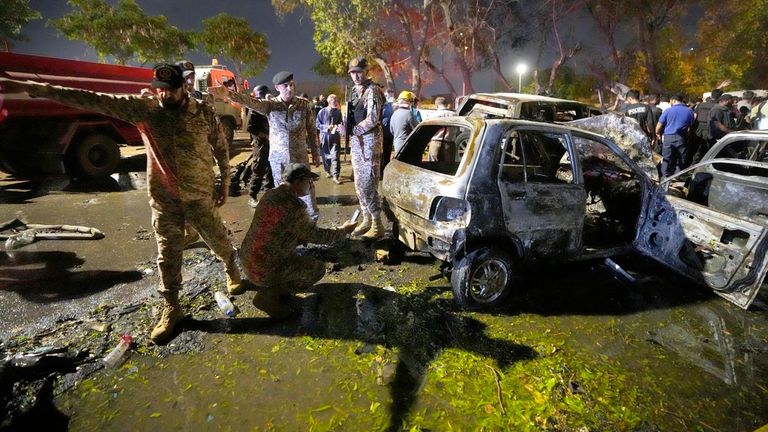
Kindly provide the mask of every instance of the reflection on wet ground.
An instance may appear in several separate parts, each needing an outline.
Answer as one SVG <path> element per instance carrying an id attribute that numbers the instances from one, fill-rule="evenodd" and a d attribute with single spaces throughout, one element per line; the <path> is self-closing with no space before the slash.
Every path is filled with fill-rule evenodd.
<path id="1" fill-rule="evenodd" d="M 143 173 L 130 172 L 96 183 L 53 178 L 36 184 L 10 181 L 0 183 L 0 199 L 10 199 L 36 223 L 68 222 L 100 228 L 107 237 L 97 242 L 38 242 L 17 251 L 12 259 L 0 254 L 0 306 L 47 323 L 36 331 L 14 339 L 9 332 L 0 347 L 3 356 L 41 346 L 68 347 L 76 360 L 52 362 L 40 370 L 0 366 L 0 402 L 24 414 L 13 427 L 38 428 L 41 419 L 58 418 L 57 427 L 75 430 L 399 430 L 704 430 L 750 431 L 768 422 L 768 321 L 765 310 L 766 289 L 754 309 L 745 312 L 645 259 L 632 255 L 615 260 L 638 281 L 634 285 L 619 282 L 598 262 L 532 269 L 523 279 L 518 292 L 501 308 L 486 312 L 466 312 L 455 309 L 447 280 L 428 281 L 440 265 L 423 254 L 407 254 L 391 266 L 375 262 L 373 246 L 355 241 L 328 247 L 310 246 L 302 250 L 326 261 L 333 270 L 311 291 L 301 294 L 302 315 L 283 321 L 272 321 L 251 305 L 252 292 L 233 299 L 240 312 L 234 320 L 220 317 L 211 293 L 224 287 L 223 266 L 200 244 L 185 253 L 183 303 L 189 316 L 171 345 L 156 347 L 145 339 L 161 304 L 153 292 L 157 278 Z M 322 227 L 347 219 L 354 208 L 353 183 L 335 185 L 323 178 L 319 183 Z M 118 369 L 94 371 L 122 332 L 135 335 L 137 342 L 128 361 Z M 236 245 L 242 237 L 251 213 L 243 196 L 231 199 L 221 210 Z M 43 307 L 82 304 L 76 311 L 68 307 L 48 321 L 18 306 L 21 301 Z M 33 383 L 28 398 L 10 392 L 19 383 Z"/>
<path id="2" fill-rule="evenodd" d="M 371 264 L 361 270 L 356 262 L 368 256 L 363 245 L 353 245 L 351 255 L 341 250 L 309 250 L 316 255 L 339 260 L 342 269 L 302 296 L 302 315 L 282 322 L 269 319 L 249 305 L 250 294 L 234 299 L 242 313 L 232 320 L 198 312 L 184 323 L 183 334 L 206 341 L 202 352 L 161 358 L 137 354 L 119 370 L 98 375 L 60 398 L 57 406 L 71 417 L 71 430 L 151 428 L 175 429 L 378 430 L 410 429 L 573 430 L 752 430 L 765 422 L 768 409 L 768 343 L 768 324 L 763 311 L 744 312 L 703 291 L 662 278 L 644 278 L 638 292 L 616 282 L 608 272 L 567 265 L 559 273 L 529 280 L 507 307 L 487 314 L 456 311 L 446 282 L 427 283 L 424 278 L 437 264 L 415 264 L 404 260 L 405 269 Z M 636 266 L 623 262 L 631 272 L 650 264 L 636 261 Z"/>

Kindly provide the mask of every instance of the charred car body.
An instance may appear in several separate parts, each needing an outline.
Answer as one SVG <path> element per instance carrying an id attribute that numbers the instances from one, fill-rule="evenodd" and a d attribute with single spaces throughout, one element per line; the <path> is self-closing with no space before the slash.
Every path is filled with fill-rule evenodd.
<path id="1" fill-rule="evenodd" d="M 513 290 L 520 268 L 533 261 L 559 262 L 606 257 L 637 250 L 714 289 L 720 295 L 745 309 L 752 302 L 766 274 L 765 250 L 768 246 L 765 224 L 720 208 L 666 193 L 671 180 L 658 184 L 649 144 L 637 125 L 616 114 L 581 119 L 568 126 L 502 118 L 452 117 L 429 120 L 420 124 L 385 171 L 382 190 L 388 212 L 395 222 L 394 231 L 398 239 L 411 249 L 430 253 L 447 264 L 456 301 L 466 308 L 497 305 Z M 429 160 L 426 151 L 437 137 L 443 141 L 439 160 Z M 458 156 L 459 146 L 449 138 L 469 135 L 464 153 Z M 759 162 L 739 161 L 749 167 Z M 740 190 L 729 190 L 737 196 Z"/>

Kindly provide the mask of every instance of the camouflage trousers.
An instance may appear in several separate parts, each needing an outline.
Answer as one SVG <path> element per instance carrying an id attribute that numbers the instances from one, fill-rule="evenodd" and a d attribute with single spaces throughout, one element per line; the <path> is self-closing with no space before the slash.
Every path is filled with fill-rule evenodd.
<path id="1" fill-rule="evenodd" d="M 269 160 L 271 167 L 275 187 L 279 186 L 282 182 L 283 171 L 292 163 L 303 163 L 309 166 L 308 161 L 291 161 L 288 156 L 288 154 L 273 151 L 269 156 Z M 303 201 L 307 209 L 307 212 L 311 219 L 316 222 L 319 217 L 319 208 L 317 202 L 315 189 L 313 184 L 309 195 L 299 197 L 300 200 Z"/>
<path id="2" fill-rule="evenodd" d="M 273 182 L 273 178 L 268 158 L 269 150 L 269 141 L 265 134 L 264 136 L 255 136 L 251 142 L 252 148 L 252 157 L 251 174 L 249 182 L 249 196 L 255 200 L 266 179 L 266 187 L 270 189 L 276 186 Z"/>
<path id="3" fill-rule="evenodd" d="M 271 290 L 290 293 L 297 293 L 310 287 L 325 276 L 325 263 L 310 256 L 300 256 L 296 255 L 286 259 L 279 263 L 271 263 L 267 269 L 261 269 L 260 278 L 255 278 L 252 272 L 245 268 L 245 275 L 247 279 L 262 290 Z"/>
<path id="4" fill-rule="evenodd" d="M 361 136 L 363 137 L 353 135 L 350 139 L 350 148 L 352 165 L 354 176 L 355 189 L 361 208 L 375 218 L 379 217 L 381 210 L 381 204 L 378 192 L 378 183 L 380 176 L 380 164 L 383 144 L 381 133 L 374 132 Z"/>
<path id="5" fill-rule="evenodd" d="M 213 204 L 213 200 L 201 200 L 186 202 L 176 202 L 172 204 L 166 202 L 161 205 L 153 200 L 150 204 L 152 209 L 152 222 L 156 237 L 158 248 L 158 257 L 157 261 L 160 273 L 161 283 L 157 290 L 162 294 L 178 292 L 181 288 L 182 280 L 181 272 L 185 230 L 186 223 L 199 233 L 207 245 L 224 264 L 227 269 L 235 265 L 235 252 L 227 236 L 227 232 L 218 213 Z"/>

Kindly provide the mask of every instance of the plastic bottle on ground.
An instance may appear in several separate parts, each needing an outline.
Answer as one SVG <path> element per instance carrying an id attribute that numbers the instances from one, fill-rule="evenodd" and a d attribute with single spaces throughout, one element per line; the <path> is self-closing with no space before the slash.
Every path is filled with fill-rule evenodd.
<path id="1" fill-rule="evenodd" d="M 118 344 L 108 355 L 103 358 L 103 363 L 108 367 L 113 367 L 117 366 L 122 363 L 123 360 L 133 341 L 133 336 L 126 334 L 122 335 Z"/>
<path id="2" fill-rule="evenodd" d="M 16 234 L 9 236 L 5 243 L 5 250 L 13 250 L 34 242 L 36 233 L 34 229 L 28 229 Z"/>
<path id="3" fill-rule="evenodd" d="M 214 297 L 220 310 L 227 316 L 230 317 L 234 316 L 235 311 L 234 306 L 227 295 L 220 291 L 216 291 L 214 294 Z"/>

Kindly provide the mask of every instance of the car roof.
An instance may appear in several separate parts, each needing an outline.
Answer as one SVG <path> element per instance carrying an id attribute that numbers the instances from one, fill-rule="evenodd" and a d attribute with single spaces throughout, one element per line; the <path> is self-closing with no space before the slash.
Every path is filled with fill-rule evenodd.
<path id="1" fill-rule="evenodd" d="M 707 161 L 711 159 L 715 159 L 714 155 L 719 154 L 723 147 L 735 141 L 743 140 L 764 141 L 768 141 L 768 130 L 746 130 L 742 131 L 737 131 L 729 133 L 715 143 L 707 152 L 702 159 L 701 162 Z M 767 162 L 759 162 L 763 164 Z"/>
<path id="2" fill-rule="evenodd" d="M 514 102 L 519 101 L 524 102 L 531 101 L 554 102 L 572 102 L 587 105 L 577 101 L 557 98 L 533 94 L 519 93 L 508 93 L 500 92 L 498 93 L 477 93 L 469 95 L 466 100 L 472 99 L 483 100 L 490 100 Z"/>
<path id="3" fill-rule="evenodd" d="M 453 116 L 428 119 L 418 124 L 420 125 L 441 124 L 448 122 L 452 124 L 462 124 L 479 128 L 484 124 L 493 125 L 525 126 L 554 129 L 566 131 L 577 132 L 577 133 L 610 140 L 604 135 L 580 128 L 557 123 L 539 122 L 528 120 L 509 118 L 489 118 L 475 117 Z"/>
<path id="4" fill-rule="evenodd" d="M 471 94 L 465 97 L 456 109 L 456 113 L 463 115 L 467 115 L 477 106 L 504 107 L 508 109 L 521 104 L 534 103 L 548 104 L 565 107 L 576 105 L 588 108 L 593 108 L 588 104 L 577 101 L 550 97 L 533 94 L 515 93 L 477 93 Z"/>

